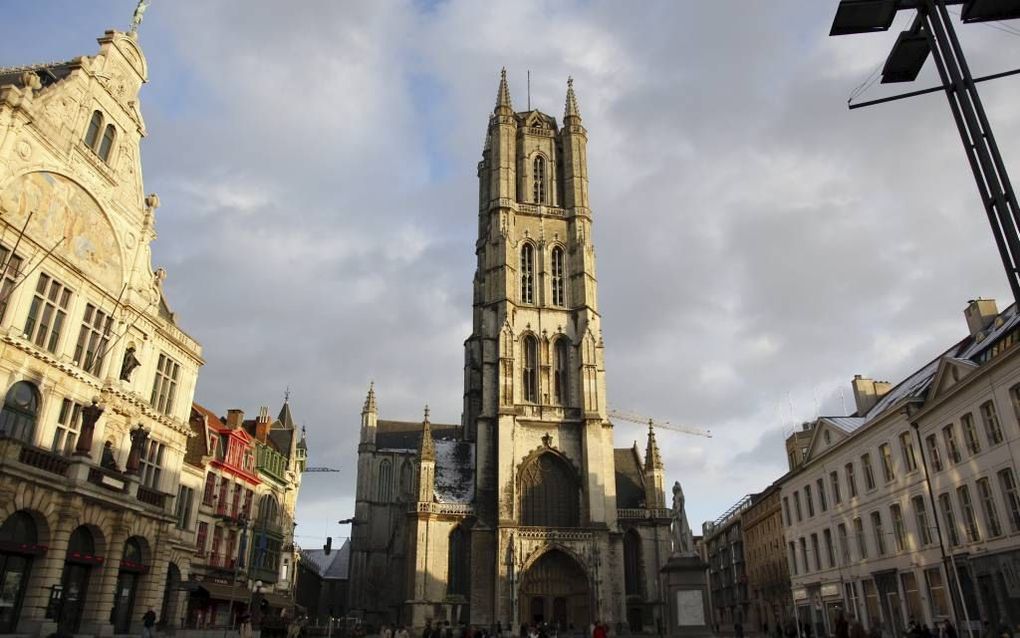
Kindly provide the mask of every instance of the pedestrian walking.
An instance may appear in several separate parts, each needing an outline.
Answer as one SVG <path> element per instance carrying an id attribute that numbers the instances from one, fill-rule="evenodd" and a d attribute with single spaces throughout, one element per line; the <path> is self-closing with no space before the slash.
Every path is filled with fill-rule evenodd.
<path id="1" fill-rule="evenodd" d="M 150 608 L 143 616 L 142 638 L 154 638 L 154 628 L 156 621 L 156 614 L 154 609 Z"/>

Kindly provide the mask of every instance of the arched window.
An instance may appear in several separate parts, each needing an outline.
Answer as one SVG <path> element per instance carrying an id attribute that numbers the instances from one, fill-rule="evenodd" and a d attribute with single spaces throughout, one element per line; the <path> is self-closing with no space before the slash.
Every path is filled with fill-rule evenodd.
<path id="1" fill-rule="evenodd" d="M 533 201 L 536 203 L 546 203 L 545 173 L 545 158 L 541 156 L 536 156 L 533 163 Z"/>
<path id="2" fill-rule="evenodd" d="M 552 249 L 551 259 L 552 263 L 551 266 L 552 300 L 552 304 L 556 306 L 565 306 L 564 281 L 564 252 L 561 247 L 557 246 Z"/>
<path id="3" fill-rule="evenodd" d="M 632 529 L 627 532 L 624 537 L 625 587 L 625 591 L 626 595 L 630 595 L 641 596 L 641 540 L 637 532 Z"/>
<path id="4" fill-rule="evenodd" d="M 534 303 L 534 249 L 533 245 L 529 243 L 525 243 L 521 250 L 521 261 L 520 265 L 521 277 L 521 302 L 529 304 Z"/>
<path id="5" fill-rule="evenodd" d="M 17 511 L 9 517 L 7 519 L 0 528 L 0 542 L 5 543 L 9 546 L 32 546 L 37 544 L 38 540 L 38 534 L 36 525 L 31 516 L 26 511 Z"/>
<path id="6" fill-rule="evenodd" d="M 278 517 L 279 507 L 275 497 L 269 494 L 265 494 L 259 502 L 258 520 L 262 523 L 268 523 L 275 522 Z"/>
<path id="7" fill-rule="evenodd" d="M 529 402 L 538 403 L 538 341 L 534 336 L 528 335 L 523 338 L 523 373 L 522 378 L 524 399 Z"/>
<path id="8" fill-rule="evenodd" d="M 391 499 L 392 485 L 392 463 L 388 460 L 384 459 L 380 464 L 379 468 L 378 499 L 381 501 L 387 501 Z"/>
<path id="9" fill-rule="evenodd" d="M 451 533 L 449 539 L 447 595 L 458 595 L 466 597 L 469 592 L 469 583 L 470 549 L 468 533 L 461 526 L 457 526 Z"/>
<path id="10" fill-rule="evenodd" d="M 566 337 L 560 337 L 555 341 L 554 352 L 555 359 L 554 386 L 554 398 L 557 404 L 564 405 L 567 403 L 568 395 L 568 363 L 569 353 L 567 339 Z"/>
<path id="11" fill-rule="evenodd" d="M 101 112 L 97 110 L 93 112 L 84 140 L 86 145 L 95 151 L 99 135 L 103 122 L 103 116 Z"/>
<path id="12" fill-rule="evenodd" d="M 106 126 L 98 152 L 99 157 L 104 161 L 108 161 L 116 135 L 116 131 L 113 125 L 111 124 Z"/>
<path id="13" fill-rule="evenodd" d="M 522 469 L 521 482 L 521 524 L 527 526 L 574 527 L 579 525 L 579 509 L 577 480 L 574 472 L 563 459 L 551 453 L 544 453 L 534 459 Z"/>
<path id="14" fill-rule="evenodd" d="M 95 553 L 95 542 L 92 534 L 86 526 L 82 525 L 73 530 L 68 543 L 68 555 L 69 559 L 74 559 L 86 557 L 92 557 Z"/>
<path id="15" fill-rule="evenodd" d="M 27 443 L 32 443 L 39 407 L 39 395 L 37 389 L 32 383 L 25 381 L 19 381 L 10 388 L 6 395 L 3 408 L 0 414 L 0 435 L 4 435 L 21 440 Z"/>
<path id="16" fill-rule="evenodd" d="M 401 499 L 406 502 L 412 500 L 413 476 L 413 469 L 412 465 L 409 461 L 405 460 L 401 466 L 400 481 Z"/>

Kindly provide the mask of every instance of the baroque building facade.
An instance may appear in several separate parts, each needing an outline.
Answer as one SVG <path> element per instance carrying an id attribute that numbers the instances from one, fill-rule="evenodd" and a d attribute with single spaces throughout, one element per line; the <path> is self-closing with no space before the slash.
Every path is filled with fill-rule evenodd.
<path id="1" fill-rule="evenodd" d="M 0 384 L 5 397 L 0 418 L 0 633 L 105 635 L 136 632 L 144 609 L 153 608 L 165 619 L 177 617 L 181 576 L 187 573 L 193 546 L 191 530 L 182 529 L 177 497 L 187 482 L 182 466 L 189 434 L 188 416 L 202 357 L 200 345 L 181 329 L 162 292 L 163 269 L 153 270 L 150 254 L 158 197 L 144 194 L 138 144 L 146 133 L 137 95 L 149 72 L 135 33 L 107 32 L 99 39 L 99 52 L 64 62 L 0 69 Z"/>
<path id="2" fill-rule="evenodd" d="M 969 334 L 896 385 L 856 376 L 852 382 L 857 410 L 850 416 L 820 418 L 803 429 L 811 436 L 802 462 L 778 482 L 794 604 L 802 624 L 811 624 L 817 636 L 833 633 L 836 616 L 843 611 L 890 636 L 902 635 L 911 619 L 929 625 L 946 618 L 973 635 L 984 632 L 983 621 L 1013 626 L 1020 622 L 1020 495 L 1017 446 L 1020 441 L 1020 318 L 1015 305 L 999 313 L 993 300 L 972 300 L 964 311 Z"/>
<path id="3" fill-rule="evenodd" d="M 613 429 L 606 412 L 606 389 L 587 171 L 587 134 L 569 81 L 563 125 L 538 110 L 514 112 L 504 71 L 478 169 L 479 195 L 472 333 L 465 342 L 464 399 L 460 424 L 432 424 L 427 411 L 420 422 L 379 420 L 374 387 L 370 390 L 362 412 L 355 516 L 351 536 L 350 607 L 371 622 L 405 622 L 419 627 L 431 619 L 510 627 L 541 622 L 581 629 L 597 619 L 638 632 L 653 632 L 663 625 L 660 569 L 669 557 L 671 515 L 664 495 L 664 469 L 652 431 L 644 450 L 613 448 Z"/>

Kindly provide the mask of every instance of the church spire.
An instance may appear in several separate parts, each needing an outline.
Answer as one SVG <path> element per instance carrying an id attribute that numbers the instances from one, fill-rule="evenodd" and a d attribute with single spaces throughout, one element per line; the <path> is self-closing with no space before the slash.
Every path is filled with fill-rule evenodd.
<path id="1" fill-rule="evenodd" d="M 645 458 L 645 471 L 648 472 L 655 470 L 663 470 L 663 465 L 658 445 L 655 436 L 652 423 L 650 420 L 649 425 L 647 444 Z"/>
<path id="2" fill-rule="evenodd" d="M 429 418 L 430 412 L 428 405 L 425 405 L 424 418 L 422 425 L 422 435 L 419 450 L 419 459 L 425 461 L 435 461 L 435 447 L 431 431 L 431 427 Z"/>
<path id="3" fill-rule="evenodd" d="M 376 399 L 374 389 L 374 381 L 372 381 L 369 388 L 363 408 L 363 414 L 368 413 L 377 413 Z"/>
<path id="4" fill-rule="evenodd" d="M 375 445 L 377 427 L 377 410 L 376 399 L 374 389 L 374 382 L 371 382 L 366 398 L 361 415 L 361 422 L 360 443 Z"/>
<path id="5" fill-rule="evenodd" d="M 564 123 L 568 125 L 576 122 L 580 122 L 581 118 L 579 111 L 575 94 L 573 88 L 573 81 L 572 77 L 568 77 L 566 98 L 565 102 Z"/>
<path id="6" fill-rule="evenodd" d="M 506 70 L 504 66 L 501 71 L 501 76 L 494 113 L 497 115 L 512 115 L 513 111 L 506 76 Z"/>

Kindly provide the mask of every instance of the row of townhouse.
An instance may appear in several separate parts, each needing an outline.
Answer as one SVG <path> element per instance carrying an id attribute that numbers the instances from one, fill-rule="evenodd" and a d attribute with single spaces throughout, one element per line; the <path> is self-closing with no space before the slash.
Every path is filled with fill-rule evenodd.
<path id="1" fill-rule="evenodd" d="M 277 424 L 236 437 L 229 424 L 207 425 L 208 438 L 199 431 L 192 402 L 203 357 L 200 344 L 182 330 L 163 293 L 164 270 L 152 268 L 151 253 L 159 197 L 144 194 L 139 145 L 146 132 L 137 96 L 149 73 L 136 32 L 106 31 L 95 54 L 62 62 L 0 68 L 0 393 L 0 635 L 102 635 L 138 633 L 144 612 L 152 608 L 165 626 L 185 625 L 193 609 L 209 609 L 216 593 L 243 590 L 245 604 L 261 578 L 266 604 L 278 603 L 293 589 L 293 511 L 305 453 L 286 406 Z M 231 570 L 227 557 L 238 555 L 245 533 L 252 560 Z M 236 525 L 253 507 L 258 508 L 254 525 Z M 209 484 L 217 501 L 205 499 Z"/>
<path id="2" fill-rule="evenodd" d="M 1015 627 L 1020 621 L 1020 493 L 1017 482 L 1017 463 L 1020 440 L 1020 359 L 1016 345 L 1020 332 L 1020 318 L 1014 305 L 1000 314 L 993 300 L 974 300 L 964 310 L 970 334 L 897 385 L 855 377 L 853 387 L 857 410 L 853 416 L 820 417 L 787 441 L 792 471 L 779 481 L 786 556 L 790 574 L 793 601 L 801 627 L 819 636 L 833 634 L 837 616 L 842 612 L 889 636 L 902 636 L 911 620 L 931 626 L 948 618 L 964 631 L 983 632 L 985 623 Z"/>

